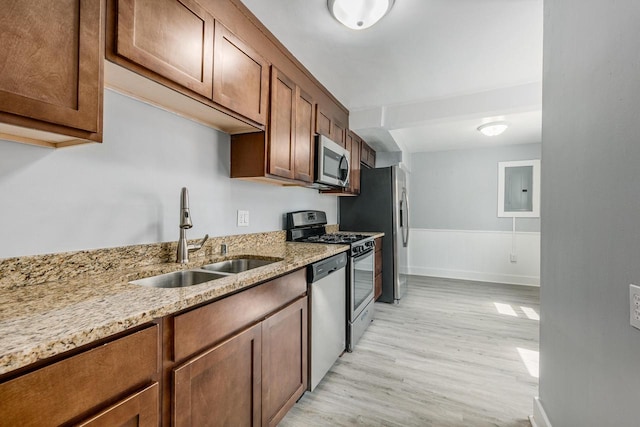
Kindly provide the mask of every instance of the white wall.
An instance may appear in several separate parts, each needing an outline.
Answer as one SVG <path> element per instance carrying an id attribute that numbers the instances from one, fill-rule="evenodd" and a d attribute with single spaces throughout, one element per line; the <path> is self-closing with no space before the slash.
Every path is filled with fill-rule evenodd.
<path id="1" fill-rule="evenodd" d="M 496 231 L 435 229 L 412 229 L 410 243 L 409 262 L 411 274 L 471 280 L 536 286 L 540 284 L 540 232 L 518 232 L 515 236 L 515 250 L 512 250 L 512 232 Z M 517 256 L 517 263 L 510 262 L 510 255 L 513 251 Z"/>
<path id="2" fill-rule="evenodd" d="M 409 266 L 411 274 L 528 285 L 539 285 L 540 257 L 540 218 L 518 218 L 516 222 L 516 235 L 512 234 L 512 218 L 497 218 L 498 161 L 540 159 L 540 144 L 527 144 L 468 150 L 416 153 L 411 156 L 412 170 L 410 175 L 411 233 L 409 252 Z M 517 262 L 511 262 L 510 254 L 516 254 Z"/>
<path id="3" fill-rule="evenodd" d="M 545 0 L 542 155 L 542 251 L 539 398 L 553 427 L 574 426 L 596 427 L 600 426 L 637 427 L 640 423 L 640 331 L 629 325 L 629 283 L 640 283 L 640 97 L 640 3 L 636 0 L 601 1 L 589 0 Z"/>
<path id="4" fill-rule="evenodd" d="M 188 231 L 188 238 L 200 238 L 206 233 L 216 236 L 278 230 L 283 229 L 283 213 L 303 209 L 327 210 L 329 223 L 337 223 L 337 202 L 335 196 L 321 195 L 316 190 L 293 187 L 282 187 L 229 179 L 230 139 L 228 135 L 114 92 L 107 90 L 105 94 L 104 142 L 54 150 L 4 141 L 0 142 L 0 258 L 86 249 L 178 240 L 179 196 L 181 187 L 188 186 L 194 227 Z M 250 210 L 250 227 L 236 227 L 236 213 L 237 209 Z"/>

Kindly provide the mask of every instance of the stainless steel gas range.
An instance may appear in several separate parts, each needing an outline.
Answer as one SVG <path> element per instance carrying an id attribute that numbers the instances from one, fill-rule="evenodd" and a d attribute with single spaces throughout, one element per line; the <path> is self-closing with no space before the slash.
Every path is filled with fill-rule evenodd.
<path id="1" fill-rule="evenodd" d="M 373 319 L 374 308 L 375 250 L 375 243 L 373 238 L 367 235 L 341 232 L 337 233 L 326 233 L 326 226 L 327 222 L 325 211 L 298 211 L 287 214 L 287 240 L 294 242 L 332 244 L 342 244 L 350 246 L 348 260 L 347 289 L 345 290 L 347 298 L 346 316 L 347 342 L 347 350 L 351 352 Z"/>

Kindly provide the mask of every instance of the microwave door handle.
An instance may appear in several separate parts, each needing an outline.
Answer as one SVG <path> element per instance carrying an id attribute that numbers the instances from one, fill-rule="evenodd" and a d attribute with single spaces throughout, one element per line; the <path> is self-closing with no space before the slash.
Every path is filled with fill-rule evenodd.
<path id="1" fill-rule="evenodd" d="M 346 171 L 345 175 L 344 173 L 344 178 L 341 177 L 340 181 L 342 186 L 346 186 L 348 182 L 350 169 L 349 160 L 347 156 L 343 155 L 340 160 L 339 167 L 340 171 Z M 347 165 L 345 168 L 342 167 L 343 163 Z"/>

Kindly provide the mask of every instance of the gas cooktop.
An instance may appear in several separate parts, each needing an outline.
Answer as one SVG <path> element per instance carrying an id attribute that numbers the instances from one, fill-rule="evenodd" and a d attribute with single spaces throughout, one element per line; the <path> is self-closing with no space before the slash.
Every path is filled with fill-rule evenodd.
<path id="1" fill-rule="evenodd" d="M 353 246 L 359 244 L 358 242 L 373 240 L 370 236 L 353 233 L 326 233 L 326 226 L 327 222 L 325 212 L 321 211 L 299 211 L 287 213 L 287 240 L 295 242 L 332 244 L 348 244 Z"/>
<path id="2" fill-rule="evenodd" d="M 321 235 L 304 237 L 295 241 L 302 242 L 316 243 L 335 244 L 348 244 L 356 242 L 360 240 L 366 239 L 370 236 L 358 234 L 330 233 Z"/>

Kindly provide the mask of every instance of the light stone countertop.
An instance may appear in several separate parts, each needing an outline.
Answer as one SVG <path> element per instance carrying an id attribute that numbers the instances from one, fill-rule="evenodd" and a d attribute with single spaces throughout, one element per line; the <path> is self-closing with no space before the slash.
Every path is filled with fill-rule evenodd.
<path id="1" fill-rule="evenodd" d="M 42 284 L 0 288 L 0 375 L 107 337 L 153 320 L 226 295 L 301 268 L 312 263 L 347 250 L 349 246 L 337 245 L 290 243 L 282 241 L 267 245 L 244 248 L 242 253 L 230 253 L 226 258 L 236 258 L 242 255 L 283 258 L 283 260 L 245 272 L 202 284 L 184 288 L 163 289 L 132 285 L 128 281 L 183 269 L 195 268 L 224 258 L 210 254 L 205 258 L 201 257 L 185 266 L 169 262 L 112 271 L 105 271 L 98 274 L 89 272 L 76 275 L 69 280 L 52 280 Z M 25 260 L 16 258 L 6 262 L 8 274 L 18 274 L 15 265 L 26 264 Z M 368 233 L 375 237 L 383 236 L 379 233 Z"/>

